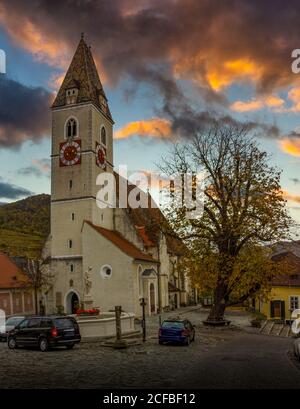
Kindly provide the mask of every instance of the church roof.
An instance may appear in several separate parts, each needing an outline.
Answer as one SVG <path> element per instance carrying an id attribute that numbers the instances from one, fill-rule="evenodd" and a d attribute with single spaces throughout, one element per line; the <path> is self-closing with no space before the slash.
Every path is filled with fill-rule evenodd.
<path id="1" fill-rule="evenodd" d="M 135 227 L 137 233 L 140 237 L 145 247 L 152 247 L 158 245 L 162 229 L 164 227 L 168 251 L 169 253 L 180 256 L 184 254 L 186 250 L 182 241 L 174 235 L 165 217 L 159 208 L 155 204 L 153 199 L 149 193 L 146 193 L 140 190 L 140 195 L 147 195 L 148 208 L 132 208 L 128 202 L 128 196 L 126 204 L 129 218 L 131 219 L 132 223 Z M 137 188 L 137 186 L 121 176 L 116 172 L 114 172 L 116 183 L 116 189 L 117 195 L 119 194 L 120 184 L 127 184 L 127 193 L 129 194 L 132 190 Z M 117 202 L 119 199 L 117 196 Z"/>
<path id="2" fill-rule="evenodd" d="M 85 223 L 86 223 L 93 228 L 109 241 L 110 241 L 123 252 L 129 256 L 136 260 L 146 261 L 150 262 L 159 263 L 152 256 L 143 252 L 139 249 L 133 244 L 126 239 L 118 232 L 114 230 L 109 230 L 99 226 L 95 225 L 89 221 L 86 220 Z"/>
<path id="3" fill-rule="evenodd" d="M 54 108 L 66 105 L 66 91 L 71 88 L 77 88 L 78 90 L 77 103 L 91 102 L 98 108 L 99 108 L 104 115 L 113 122 L 109 108 L 107 103 L 107 99 L 103 89 L 93 57 L 90 47 L 86 43 L 82 36 L 74 56 L 65 76 L 65 77 L 52 106 Z"/>
<path id="4" fill-rule="evenodd" d="M 0 288 L 18 288 L 27 286 L 30 284 L 28 276 L 4 253 L 0 252 Z"/>

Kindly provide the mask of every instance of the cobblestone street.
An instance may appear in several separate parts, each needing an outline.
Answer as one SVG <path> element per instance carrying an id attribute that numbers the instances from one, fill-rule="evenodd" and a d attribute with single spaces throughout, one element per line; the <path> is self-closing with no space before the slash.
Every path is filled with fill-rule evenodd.
<path id="1" fill-rule="evenodd" d="M 108 347 L 104 347 L 101 343 L 82 343 L 70 351 L 63 349 L 53 350 L 45 353 L 32 349 L 25 349 L 9 350 L 4 342 L 0 344 L 0 357 L 1 361 L 0 378 L 0 388 L 103 388 L 120 387 L 124 388 L 163 387 L 184 386 L 185 375 L 190 365 L 194 364 L 203 354 L 226 340 L 230 340 L 242 331 L 236 329 L 216 330 L 203 328 L 200 321 L 206 316 L 206 312 L 194 311 L 183 314 L 196 325 L 196 340 L 189 347 L 168 345 L 160 346 L 157 341 L 158 319 L 157 315 L 147 321 L 148 337 L 146 344 L 133 346 L 125 350 L 114 350 Z"/>

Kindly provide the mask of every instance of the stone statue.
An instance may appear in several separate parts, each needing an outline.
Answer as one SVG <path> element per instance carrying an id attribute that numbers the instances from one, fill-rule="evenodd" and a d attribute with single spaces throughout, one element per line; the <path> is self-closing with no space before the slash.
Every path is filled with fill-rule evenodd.
<path id="1" fill-rule="evenodd" d="M 85 273 L 85 294 L 88 295 L 89 295 L 92 285 L 91 272 L 89 272 L 93 269 L 90 267 L 88 267 L 88 269 Z"/>

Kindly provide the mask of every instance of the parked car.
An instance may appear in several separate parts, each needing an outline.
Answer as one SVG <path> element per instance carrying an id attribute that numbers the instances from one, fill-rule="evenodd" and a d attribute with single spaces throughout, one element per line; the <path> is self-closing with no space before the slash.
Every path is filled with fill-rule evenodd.
<path id="1" fill-rule="evenodd" d="M 159 332 L 159 344 L 163 344 L 168 342 L 181 343 L 179 344 L 189 345 L 191 341 L 195 341 L 195 326 L 193 326 L 189 320 L 185 319 L 168 319 L 164 320 L 160 327 Z"/>
<path id="2" fill-rule="evenodd" d="M 33 316 L 25 319 L 10 332 L 8 338 L 8 348 L 13 349 L 22 346 L 24 347 L 29 346 L 39 347 L 40 350 L 44 352 L 50 349 L 50 348 L 64 346 L 69 349 L 73 348 L 75 344 L 80 342 L 81 338 L 78 323 L 73 317 L 65 316 Z"/>
<path id="3" fill-rule="evenodd" d="M 10 332 L 12 330 L 21 322 L 26 318 L 23 316 L 15 316 L 7 319 L 5 323 L 5 330 L 3 327 L 3 331 L 0 332 L 0 341 L 6 342 L 7 340 L 8 335 Z"/>

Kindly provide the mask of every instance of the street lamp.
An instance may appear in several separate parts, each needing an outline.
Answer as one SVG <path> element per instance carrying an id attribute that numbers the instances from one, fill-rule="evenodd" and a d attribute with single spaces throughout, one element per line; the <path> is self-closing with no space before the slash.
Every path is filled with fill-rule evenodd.
<path id="1" fill-rule="evenodd" d="M 147 341 L 146 340 L 146 328 L 145 311 L 146 302 L 145 298 L 141 298 L 140 300 L 140 304 L 142 307 L 142 321 L 143 337 L 143 342 Z"/>

